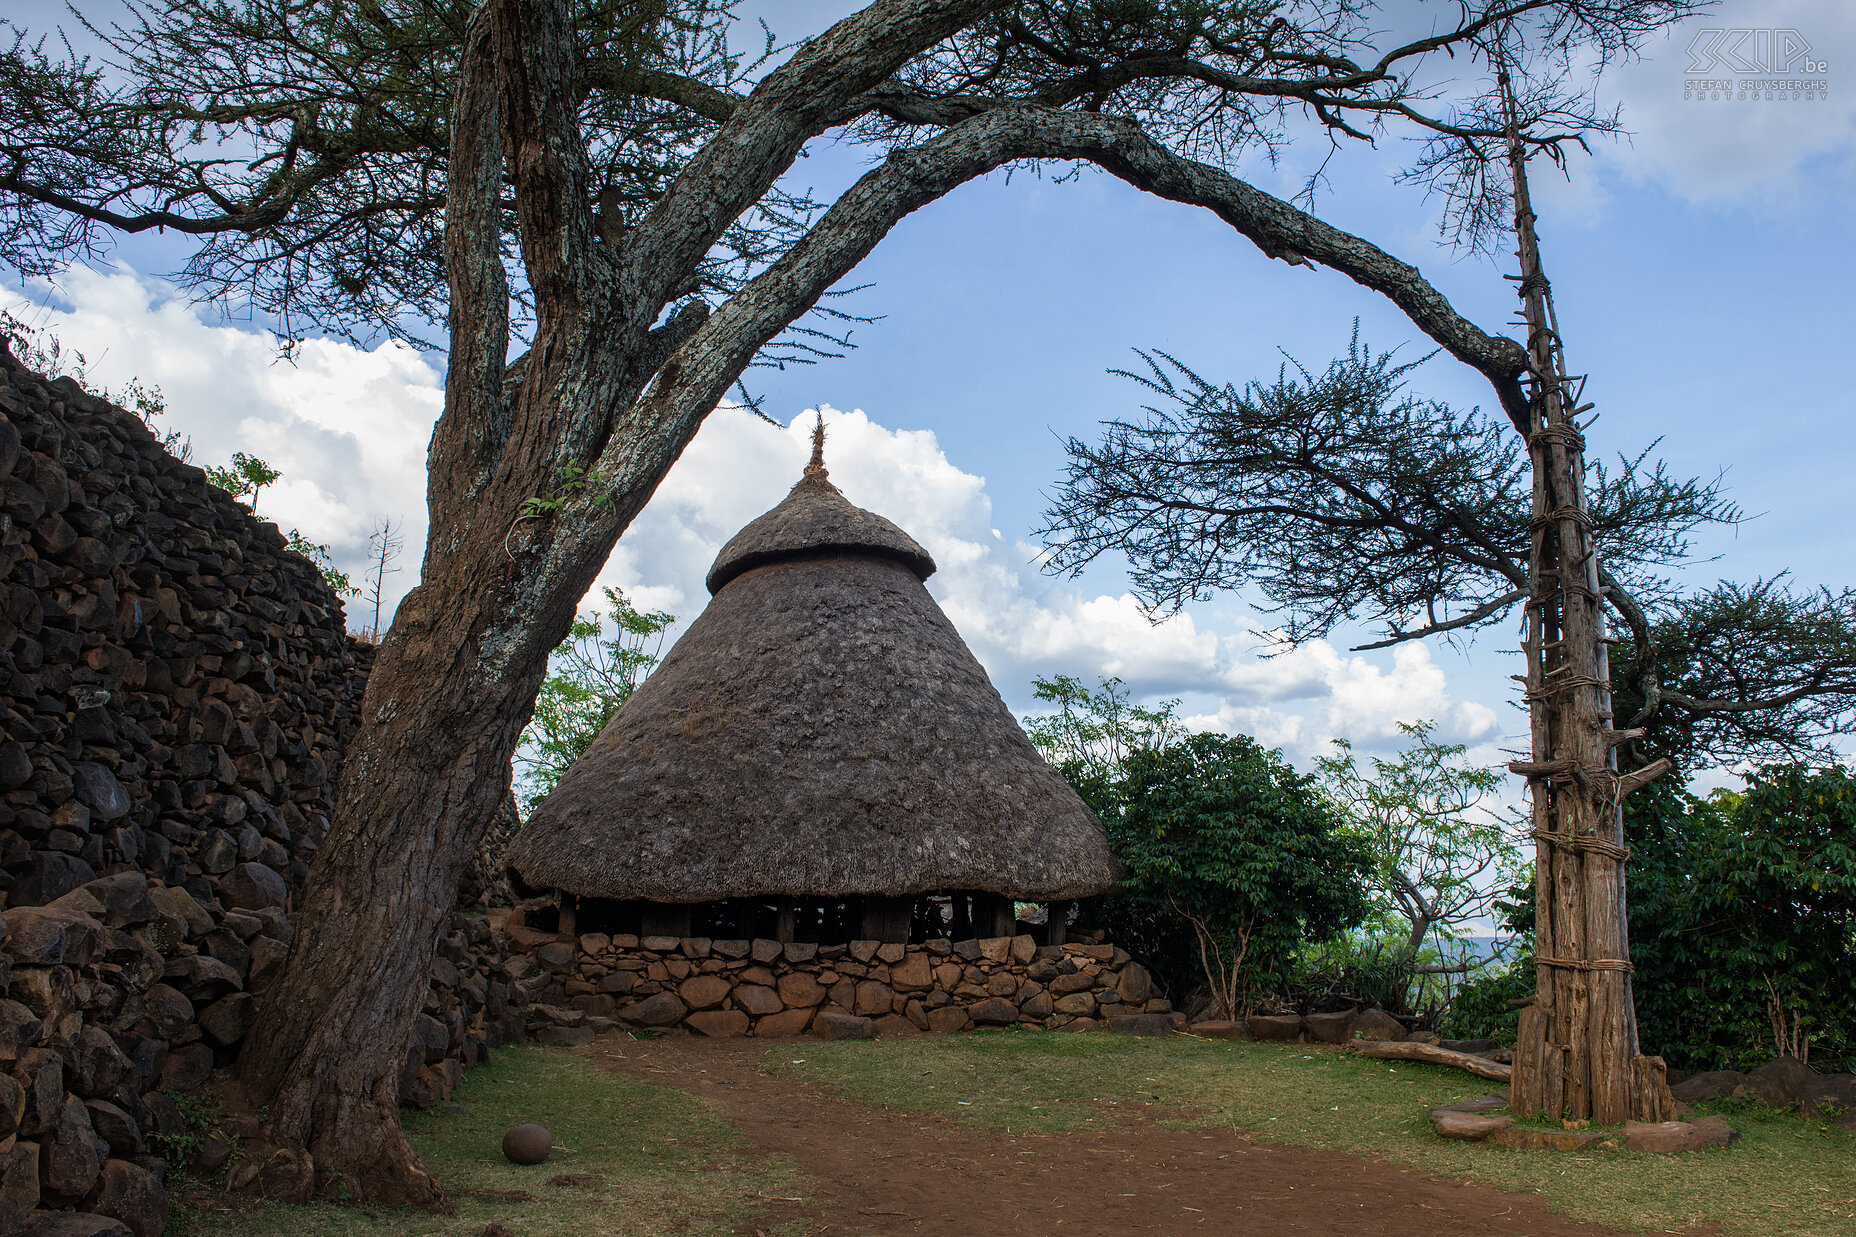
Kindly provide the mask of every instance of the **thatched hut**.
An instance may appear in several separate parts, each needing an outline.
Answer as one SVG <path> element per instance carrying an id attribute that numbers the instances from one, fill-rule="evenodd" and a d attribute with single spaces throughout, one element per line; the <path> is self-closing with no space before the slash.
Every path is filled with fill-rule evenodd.
<path id="1" fill-rule="evenodd" d="M 505 863 L 519 887 L 559 891 L 565 930 L 821 941 L 1006 935 L 1012 930 L 1014 902 L 1062 903 L 1109 890 L 1120 876 L 1100 822 L 1029 741 L 970 651 L 922 584 L 936 566 L 922 546 L 890 521 L 852 505 L 826 477 L 820 436 L 804 476 L 781 503 L 742 529 L 721 551 L 706 579 L 712 602 L 512 840 Z M 1060 941 L 1063 915 L 1054 914 L 1048 933 Z"/>

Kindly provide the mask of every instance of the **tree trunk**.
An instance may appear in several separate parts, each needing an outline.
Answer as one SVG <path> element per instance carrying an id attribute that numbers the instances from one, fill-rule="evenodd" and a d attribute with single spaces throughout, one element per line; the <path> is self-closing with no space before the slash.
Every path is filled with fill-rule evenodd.
<path id="1" fill-rule="evenodd" d="M 316 857 L 298 918 L 297 947 L 262 998 L 238 1068 L 252 1101 L 270 1107 L 267 1137 L 295 1159 L 296 1181 L 313 1180 L 382 1203 L 447 1209 L 444 1191 L 420 1164 L 398 1127 L 398 1078 L 414 1018 L 425 1000 L 431 959 L 463 871 L 507 793 L 510 763 L 553 650 L 617 540 L 751 357 L 848 272 L 901 217 L 1006 157 L 997 153 L 948 162 L 892 160 L 863 178 L 804 238 L 715 312 L 686 293 L 708 250 L 790 165 L 806 141 L 912 55 L 1003 0 L 879 0 L 810 43 L 762 82 L 621 245 L 595 240 L 584 142 L 575 113 L 574 39 L 560 0 L 487 0 L 473 13 L 462 51 L 447 178 L 445 258 L 452 295 L 445 411 L 434 431 L 428 464 L 430 531 L 420 584 L 401 605 L 373 663 L 358 733 L 344 760 L 334 826 Z M 522 360 L 507 364 L 509 291 L 502 251 L 505 174 L 514 191 L 523 261 L 536 312 L 533 344 Z"/>
<path id="2" fill-rule="evenodd" d="M 305 1145 L 314 1159 L 319 1186 L 330 1190 L 339 1176 L 356 1196 L 391 1205 L 443 1206 L 443 1192 L 421 1167 L 399 1131 L 398 1078 L 412 1022 L 426 999 L 433 946 L 455 904 L 458 879 L 506 793 L 510 760 L 538 687 L 541 667 L 514 678 L 457 672 L 486 635 L 486 624 L 453 604 L 434 617 L 427 599 L 483 596 L 482 590 L 447 590 L 439 580 L 408 598 L 376 660 L 365 698 L 368 721 L 343 765 L 338 803 L 338 827 L 319 854 L 308 896 L 295 922 L 299 947 L 285 973 L 265 994 L 262 1024 L 269 1033 L 249 1041 L 240 1059 L 241 1079 L 272 1109 L 271 1137 L 288 1146 Z"/>
<path id="3" fill-rule="evenodd" d="M 1543 274 L 1507 71 L 1497 77 L 1510 111 L 1508 146 L 1530 376 L 1527 442 L 1533 478 L 1531 581 L 1524 641 L 1533 759 L 1509 767 L 1530 779 L 1536 859 L 1536 997 L 1523 1011 L 1515 1056 L 1512 1107 L 1521 1115 L 1567 1116 L 1609 1124 L 1664 1120 L 1673 1108 L 1660 1060 L 1639 1054 L 1626 933 L 1622 797 L 1668 768 L 1666 763 L 1623 779 L 1617 774 L 1602 591 L 1585 490 L 1584 442 L 1575 405 L 1578 390 L 1566 373 L 1548 282 Z"/>

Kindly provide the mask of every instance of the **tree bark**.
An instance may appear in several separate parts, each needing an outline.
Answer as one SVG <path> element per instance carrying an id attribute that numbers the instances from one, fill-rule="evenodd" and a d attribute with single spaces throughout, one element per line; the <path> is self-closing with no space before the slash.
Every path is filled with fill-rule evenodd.
<path id="1" fill-rule="evenodd" d="M 1523 641 L 1533 758 L 1510 767 L 1530 779 L 1536 859 L 1536 998 L 1523 1013 L 1514 1064 L 1513 1108 L 1521 1115 L 1567 1116 L 1609 1124 L 1664 1120 L 1672 1108 L 1660 1060 L 1639 1054 L 1626 933 L 1622 797 L 1643 776 L 1628 782 L 1617 775 L 1602 589 L 1586 496 L 1584 448 L 1574 383 L 1567 375 L 1547 278 L 1542 267 L 1506 68 L 1498 76 L 1510 115 L 1508 146 L 1529 367 L 1527 442 L 1533 479 L 1530 593 Z"/>

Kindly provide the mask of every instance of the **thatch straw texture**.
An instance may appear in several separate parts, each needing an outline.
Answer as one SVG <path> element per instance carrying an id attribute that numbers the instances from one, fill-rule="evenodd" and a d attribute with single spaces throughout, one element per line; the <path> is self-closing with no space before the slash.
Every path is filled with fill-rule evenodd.
<path id="1" fill-rule="evenodd" d="M 981 890 L 1025 900 L 1065 899 L 1105 892 L 1120 877 L 1099 821 L 1030 743 L 978 663 L 920 581 L 934 568 L 925 551 L 892 523 L 851 506 L 822 476 L 810 472 L 787 499 L 728 543 L 709 577 L 717 596 L 510 844 L 506 863 L 524 885 L 595 897 L 681 903 L 756 896 L 905 895 L 956 889 Z"/>

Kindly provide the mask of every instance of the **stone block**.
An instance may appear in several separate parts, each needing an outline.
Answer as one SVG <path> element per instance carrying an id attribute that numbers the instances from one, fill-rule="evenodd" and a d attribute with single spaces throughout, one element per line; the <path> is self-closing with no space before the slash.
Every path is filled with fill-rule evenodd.
<path id="1" fill-rule="evenodd" d="M 729 995 L 731 987 L 727 980 L 715 975 L 704 974 L 688 978 L 678 988 L 679 997 L 693 1010 L 701 1010 L 719 1006 Z"/>
<path id="2" fill-rule="evenodd" d="M 126 1160 L 111 1158 L 103 1165 L 95 1185 L 83 1204 L 87 1211 L 122 1222 L 137 1237 L 161 1237 L 168 1220 L 167 1195 L 160 1181 L 148 1170 Z"/>
<path id="3" fill-rule="evenodd" d="M 664 954 L 677 952 L 680 948 L 681 938 L 673 936 L 646 935 L 641 940 L 641 947 L 647 951 Z"/>
<path id="4" fill-rule="evenodd" d="M 264 864 L 248 862 L 236 865 L 222 878 L 220 886 L 222 900 L 230 907 L 246 910 L 287 905 L 288 886 L 283 877 Z"/>
<path id="5" fill-rule="evenodd" d="M 813 1030 L 820 1038 L 834 1040 L 874 1038 L 875 1028 L 871 1019 L 828 1009 L 820 1012 L 814 1020 Z"/>
<path id="6" fill-rule="evenodd" d="M 1446 1139 L 1466 1141 L 1484 1141 L 1498 1130 L 1513 1126 L 1512 1116 L 1486 1116 L 1450 1108 L 1439 1108 L 1431 1111 L 1430 1120 L 1434 1131 L 1438 1136 Z"/>
<path id="7" fill-rule="evenodd" d="M 891 967 L 889 983 L 897 990 L 905 992 L 926 990 L 934 984 L 934 974 L 927 955 L 921 952 L 909 952 L 906 957 Z"/>
<path id="8" fill-rule="evenodd" d="M 1346 1010 L 1337 1012 L 1308 1014 L 1304 1019 L 1307 1031 L 1314 1041 L 1331 1044 L 1346 1044 L 1352 1039 L 1352 1030 L 1356 1010 Z"/>
<path id="9" fill-rule="evenodd" d="M 712 1038 L 732 1038 L 746 1035 L 753 1025 L 748 1015 L 738 1010 L 705 1009 L 691 1014 L 686 1019 L 687 1025 L 700 1034 Z"/>
<path id="10" fill-rule="evenodd" d="M 919 1037 L 923 1033 L 921 1028 L 907 1017 L 891 1013 L 874 1019 L 875 1032 L 879 1038 L 892 1039 L 906 1039 Z"/>
<path id="11" fill-rule="evenodd" d="M 803 1034 L 810 1025 L 815 1015 L 811 1007 L 784 1010 L 761 1017 L 756 1021 L 753 1032 L 756 1037 L 773 1038 L 787 1038 Z"/>
<path id="12" fill-rule="evenodd" d="M 775 990 L 764 986 L 743 984 L 733 988 L 733 1000 L 740 1009 L 755 1017 L 761 1017 L 779 1012 L 785 1006 Z"/>
<path id="13" fill-rule="evenodd" d="M 805 1008 L 817 1005 L 825 999 L 825 990 L 812 975 L 801 972 L 794 972 L 780 977 L 778 981 L 778 992 L 784 1004 L 791 1008 Z"/>
<path id="14" fill-rule="evenodd" d="M 74 1097 L 65 1102 L 53 1127 L 41 1139 L 41 1187 L 44 1194 L 72 1202 L 82 1199 L 97 1181 L 101 1166 L 96 1148 L 97 1140 L 86 1108 L 81 1100 Z"/>
<path id="15" fill-rule="evenodd" d="M 1020 1020 L 1019 1010 L 1012 1002 L 999 997 L 989 997 L 968 1007 L 966 1012 L 975 1024 L 996 1026 L 1013 1024 Z"/>
<path id="16" fill-rule="evenodd" d="M 624 1020 L 647 1026 L 659 1027 L 672 1025 L 682 1020 L 687 1012 L 687 1008 L 681 999 L 672 993 L 660 992 L 632 1005 L 621 1012 L 621 1016 Z"/>
<path id="17" fill-rule="evenodd" d="M 1164 1014 L 1143 1014 L 1115 1015 L 1107 1019 L 1107 1028 L 1112 1032 L 1142 1037 L 1170 1038 L 1174 1031 L 1173 1021 Z"/>
<path id="18" fill-rule="evenodd" d="M 1155 994 L 1150 974 L 1143 965 L 1131 961 L 1122 968 L 1115 988 L 1123 1004 L 1142 1005 Z"/>
<path id="19" fill-rule="evenodd" d="M 892 1012 L 895 1006 L 896 994 L 891 988 L 881 982 L 866 980 L 855 985 L 853 1010 L 856 1014 L 866 1016 L 884 1015 Z"/>
<path id="20" fill-rule="evenodd" d="M 945 1034 L 965 1030 L 971 1023 L 967 1010 L 958 1006 L 949 1005 L 927 1012 L 928 1031 L 935 1034 Z"/>
<path id="21" fill-rule="evenodd" d="M 1403 1023 L 1385 1011 L 1374 1007 L 1356 1013 L 1351 1029 L 1353 1037 L 1378 1042 L 1399 1042 L 1406 1038 L 1407 1032 Z"/>
<path id="22" fill-rule="evenodd" d="M 793 965 L 798 965 L 813 961 L 817 956 L 819 949 L 817 943 L 799 942 L 790 942 L 783 945 L 782 953 L 786 962 Z"/>
<path id="23" fill-rule="evenodd" d="M 1489 1133 L 1488 1141 L 1512 1149 L 1583 1151 L 1612 1135 L 1603 1129 L 1557 1130 L 1510 1125 Z"/>
<path id="24" fill-rule="evenodd" d="M 1244 1020 L 1254 1039 L 1263 1042 L 1295 1042 L 1304 1030 L 1304 1019 L 1299 1015 L 1252 1015 Z"/>
<path id="25" fill-rule="evenodd" d="M 231 994 L 214 1002 L 199 1012 L 199 1024 L 207 1041 L 218 1047 L 229 1048 L 240 1042 L 249 1030 L 255 1017 L 255 999 L 248 993 L 239 992 Z"/>
<path id="26" fill-rule="evenodd" d="M 1738 1071 L 1724 1070 L 1697 1073 L 1672 1086 L 1671 1090 L 1675 1099 L 1692 1104 L 1732 1095 L 1735 1090 L 1746 1083 L 1747 1075 Z"/>
<path id="27" fill-rule="evenodd" d="M 762 964 L 769 964 L 783 957 L 783 947 L 780 942 L 762 938 L 753 940 L 750 947 L 750 955 L 754 962 Z"/>
<path id="28" fill-rule="evenodd" d="M 1071 992 L 1056 999 L 1053 1003 L 1053 1011 L 1057 1014 L 1073 1016 L 1091 1016 L 1097 1011 L 1096 997 L 1088 992 Z"/>

